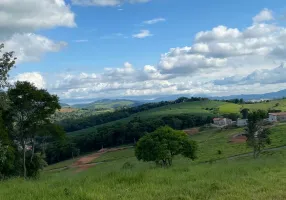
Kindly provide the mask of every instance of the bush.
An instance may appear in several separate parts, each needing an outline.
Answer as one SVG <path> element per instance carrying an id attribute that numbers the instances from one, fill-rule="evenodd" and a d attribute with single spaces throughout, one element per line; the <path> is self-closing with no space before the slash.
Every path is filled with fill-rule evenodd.
<path id="1" fill-rule="evenodd" d="M 27 171 L 27 176 L 31 178 L 37 178 L 39 176 L 40 172 L 40 170 L 43 170 L 47 165 L 47 164 L 44 159 L 43 155 L 39 153 L 35 153 L 31 161 L 31 157 L 26 159 L 28 162 L 26 163 Z"/>
<path id="2" fill-rule="evenodd" d="M 134 164 L 131 163 L 127 161 L 128 162 L 126 162 L 123 164 L 122 169 L 126 170 L 129 169 L 133 169 L 134 168 Z"/>
<path id="3" fill-rule="evenodd" d="M 196 158 L 197 144 L 195 141 L 190 140 L 186 133 L 182 131 L 178 131 L 171 128 L 167 126 L 159 128 L 152 133 L 146 135 L 139 140 L 136 146 L 135 153 L 138 160 L 143 160 L 144 162 L 148 162 L 152 161 L 156 163 L 156 165 L 163 166 L 171 166 L 173 157 L 180 154 L 184 156 L 193 160 Z"/>

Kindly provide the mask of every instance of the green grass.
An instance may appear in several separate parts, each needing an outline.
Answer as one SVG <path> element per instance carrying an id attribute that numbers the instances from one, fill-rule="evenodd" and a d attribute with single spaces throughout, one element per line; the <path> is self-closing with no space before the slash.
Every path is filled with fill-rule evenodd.
<path id="1" fill-rule="evenodd" d="M 250 151 L 245 144 L 232 144 L 227 142 L 230 135 L 243 131 L 240 129 L 233 129 L 220 131 L 216 129 L 212 129 L 203 131 L 191 137 L 199 143 L 198 160 L 194 162 L 179 156 L 174 159 L 174 165 L 169 168 L 156 168 L 153 163 L 145 163 L 137 161 L 134 155 L 134 148 L 104 154 L 95 161 L 108 161 L 82 172 L 78 173 L 71 169 L 59 172 L 47 173 L 43 173 L 39 180 L 33 180 L 25 181 L 17 178 L 0 183 L 0 199 L 11 200 L 17 199 L 26 200 L 34 199 L 49 200 L 110 200 L 115 200 L 119 199 L 126 200 L 136 199 L 140 200 L 163 199 L 217 199 L 221 200 L 238 199 L 258 199 L 262 200 L 275 199 L 286 199 L 285 187 L 286 183 L 286 149 L 282 149 L 277 151 L 266 152 L 258 159 L 254 160 L 251 156 L 229 160 L 225 159 L 209 163 L 199 164 L 203 161 L 220 158 L 225 158 L 229 156 Z M 272 133 L 271 138 L 273 142 L 272 147 L 286 144 L 286 124 L 279 124 L 278 126 L 271 128 Z M 131 167 L 128 169 L 122 168 L 127 161 Z M 218 149 L 222 150 L 222 155 L 217 154 Z M 64 161 L 61 165 L 67 165 Z"/>
<path id="2" fill-rule="evenodd" d="M 260 109 L 265 110 L 273 109 L 277 110 L 286 111 L 286 99 L 282 99 L 280 100 L 274 100 L 269 102 L 265 102 L 252 104 L 235 104 L 231 103 L 225 104 L 220 106 L 219 109 L 221 113 L 239 113 L 241 109 L 246 108 L 250 109 L 251 110 L 256 110 Z"/>
<path id="3" fill-rule="evenodd" d="M 219 112 L 222 113 L 239 113 L 241 108 L 242 108 L 242 106 L 237 104 L 231 103 L 226 103 L 228 104 L 221 105 L 219 108 Z"/>
<path id="4" fill-rule="evenodd" d="M 109 152 L 104 154 L 92 162 L 106 162 L 118 160 L 134 157 L 135 157 L 134 148 L 127 148 L 129 149 L 119 150 L 121 151 Z"/>
<path id="5" fill-rule="evenodd" d="M 76 159 L 71 159 L 64 161 L 54 164 L 48 166 L 44 169 L 47 171 L 49 170 L 63 168 L 71 165 L 79 158 L 74 158 Z"/>
<path id="6" fill-rule="evenodd" d="M 11 200 L 17 199 L 26 200 L 34 199 L 49 200 L 116 200 L 121 199 L 127 200 L 136 199 L 140 200 L 163 199 L 195 199 L 218 199 L 222 200 L 237 199 L 258 199 L 262 200 L 275 199 L 285 199 L 286 171 L 286 151 L 279 151 L 267 154 L 256 160 L 250 158 L 227 161 L 226 160 L 210 164 L 195 164 L 188 160 L 179 158 L 174 161 L 174 166 L 166 169 L 156 168 L 151 164 L 139 162 L 132 158 L 98 165 L 84 172 L 78 173 L 71 171 L 44 174 L 39 180 L 24 181 L 20 179 L 11 180 L 1 183 L 0 194 L 0 199 Z M 127 161 L 134 167 L 130 169 L 123 169 L 122 166 Z"/>

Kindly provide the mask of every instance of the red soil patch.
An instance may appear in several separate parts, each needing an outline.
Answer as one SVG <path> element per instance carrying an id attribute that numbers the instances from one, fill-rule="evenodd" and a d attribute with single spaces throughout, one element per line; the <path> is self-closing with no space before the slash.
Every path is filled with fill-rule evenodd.
<path id="1" fill-rule="evenodd" d="M 192 129 L 187 129 L 183 131 L 189 135 L 194 135 L 198 133 L 199 133 L 199 128 L 190 128 Z"/>
<path id="2" fill-rule="evenodd" d="M 97 152 L 83 157 L 79 159 L 70 166 L 71 168 L 75 168 L 77 170 L 74 172 L 80 172 L 86 170 L 91 167 L 92 167 L 96 165 L 96 163 L 90 163 L 99 157 L 103 154 L 109 152 L 111 152 L 123 150 L 128 148 L 130 147 L 122 147 L 120 148 L 102 149 Z"/>
<path id="3" fill-rule="evenodd" d="M 230 137 L 230 142 L 233 143 L 245 143 L 247 141 L 247 137 L 243 135 L 234 135 L 231 139 Z"/>

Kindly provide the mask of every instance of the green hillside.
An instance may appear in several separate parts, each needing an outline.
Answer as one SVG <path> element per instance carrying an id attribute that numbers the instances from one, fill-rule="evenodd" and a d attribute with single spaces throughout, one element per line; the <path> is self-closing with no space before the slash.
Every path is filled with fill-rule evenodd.
<path id="1" fill-rule="evenodd" d="M 137 199 L 147 200 L 156 199 L 220 199 L 224 200 L 235 199 L 258 199 L 262 200 L 275 199 L 286 199 L 285 187 L 286 181 L 284 178 L 286 175 L 286 149 L 283 148 L 265 152 L 260 158 L 254 159 L 249 155 L 228 159 L 222 159 L 235 155 L 251 151 L 243 144 L 234 144 L 228 143 L 229 136 L 242 130 L 240 129 L 234 129 L 223 131 L 213 129 L 207 130 L 191 137 L 199 143 L 198 161 L 193 162 L 181 157 L 177 157 L 174 161 L 173 166 L 169 168 L 157 168 L 151 163 L 145 163 L 137 161 L 133 153 L 134 149 L 128 149 L 116 152 L 106 153 L 96 161 L 106 161 L 84 171 L 76 171 L 73 169 L 57 172 L 47 172 L 43 173 L 39 180 L 24 181 L 20 179 L 9 180 L 1 184 L 0 193 L 0 199 L 10 200 L 19 199 L 27 200 L 34 199 L 58 200 L 83 199 L 87 200 L 102 199 L 113 200 L 122 199 L 126 200 Z M 272 133 L 271 137 L 273 141 L 272 147 L 281 146 L 286 144 L 286 125 L 280 125 L 271 129 Z M 217 152 L 218 149 L 223 152 L 220 156 Z M 223 160 L 214 161 L 219 158 Z M 206 163 L 201 161 L 212 161 Z"/>
<path id="2" fill-rule="evenodd" d="M 219 109 L 221 113 L 239 113 L 240 110 L 244 108 L 247 108 L 251 110 L 256 110 L 260 109 L 265 110 L 273 109 L 277 110 L 286 111 L 286 99 L 282 99 L 280 100 L 274 100 L 266 102 L 257 103 L 251 104 L 225 104 L 220 106 Z"/>
<path id="3" fill-rule="evenodd" d="M 228 106 L 229 105 L 237 105 L 235 104 L 230 103 L 215 101 L 196 101 L 194 102 L 187 102 L 169 105 L 156 108 L 141 112 L 131 115 L 130 117 L 114 121 L 97 126 L 77 131 L 69 133 L 70 134 L 77 134 L 94 133 L 97 127 L 98 127 L 115 124 L 119 122 L 126 123 L 135 117 L 139 117 L 142 119 L 150 119 L 155 118 L 157 119 L 166 116 L 173 115 L 186 114 L 190 114 L 200 116 L 215 116 L 214 111 L 224 105 Z"/>
<path id="4" fill-rule="evenodd" d="M 77 108 L 92 109 L 113 109 L 123 107 L 135 106 L 140 104 L 139 102 L 130 100 L 111 100 L 107 99 L 105 100 L 101 100 L 90 103 L 84 104 L 76 104 L 71 107 Z"/>

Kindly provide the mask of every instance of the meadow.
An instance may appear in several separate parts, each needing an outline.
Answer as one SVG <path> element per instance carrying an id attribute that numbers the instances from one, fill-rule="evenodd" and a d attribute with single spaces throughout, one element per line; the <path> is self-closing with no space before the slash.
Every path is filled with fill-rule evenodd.
<path id="1" fill-rule="evenodd" d="M 66 170 L 55 172 L 46 170 L 72 164 L 73 160 L 67 161 L 50 166 L 43 172 L 38 180 L 33 180 L 25 181 L 19 178 L 12 179 L 1 183 L 0 192 L 0 199 L 10 200 L 19 199 L 25 200 L 36 199 L 47 200 L 51 199 L 56 200 L 89 200 L 122 199 L 126 200 L 130 199 L 140 199 L 144 200 L 153 199 L 166 199 L 170 200 L 175 199 L 189 200 L 194 199 L 218 199 L 222 200 L 237 199 L 255 199 L 266 200 L 270 199 L 281 200 L 286 198 L 286 178 L 286 158 L 286 149 L 282 148 L 274 151 L 266 151 L 257 159 L 253 159 L 251 155 L 229 159 L 230 156 L 251 152 L 251 149 L 247 147 L 245 143 L 235 144 L 228 142 L 229 137 L 244 130 L 240 128 L 236 129 L 221 130 L 215 129 L 204 130 L 196 135 L 190 137 L 199 143 L 198 159 L 194 161 L 189 160 L 179 156 L 175 158 L 173 166 L 168 168 L 158 168 L 152 163 L 145 163 L 137 161 L 134 155 L 134 148 L 125 149 L 125 150 L 107 153 L 93 161 L 100 163 L 95 166 L 84 171 L 78 172 L 71 168 Z M 286 124 L 279 124 L 271 129 L 271 135 L 272 143 L 268 148 L 286 145 Z M 216 153 L 219 149 L 223 152 L 220 154 Z"/>

